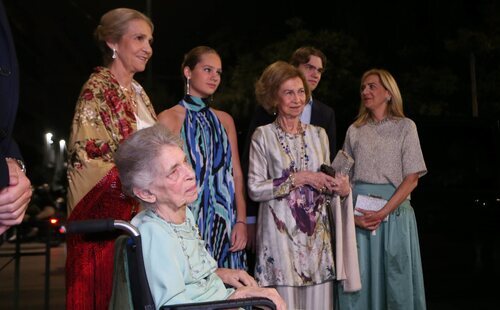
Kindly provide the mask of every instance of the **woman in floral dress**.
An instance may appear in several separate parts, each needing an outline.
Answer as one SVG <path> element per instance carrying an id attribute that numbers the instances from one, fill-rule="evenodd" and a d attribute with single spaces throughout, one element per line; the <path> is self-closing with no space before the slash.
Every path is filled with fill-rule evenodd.
<path id="1" fill-rule="evenodd" d="M 269 111 L 274 109 L 277 114 L 276 122 L 257 128 L 252 137 L 250 149 L 248 181 L 249 198 L 260 203 L 257 224 L 257 243 L 255 275 L 259 285 L 275 287 L 291 309 L 331 309 L 333 305 L 333 282 L 336 277 L 329 212 L 330 200 L 337 200 L 350 194 L 350 188 L 347 176 L 332 177 L 319 171 L 321 164 L 329 164 L 329 142 L 325 130 L 321 127 L 301 123 L 300 116 L 305 104 L 310 96 L 308 85 L 300 70 L 282 61 L 278 61 L 267 67 L 256 84 L 256 98 Z M 340 194 L 334 197 L 326 194 L 326 191 Z"/>

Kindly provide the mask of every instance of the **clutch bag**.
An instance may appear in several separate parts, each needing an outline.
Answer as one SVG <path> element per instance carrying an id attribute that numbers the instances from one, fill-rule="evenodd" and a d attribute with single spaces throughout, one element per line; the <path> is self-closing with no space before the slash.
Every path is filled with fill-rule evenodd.
<path id="1" fill-rule="evenodd" d="M 339 173 L 346 175 L 348 175 L 351 169 L 354 164 L 354 159 L 348 154 L 343 150 L 339 150 L 333 161 L 331 165 L 334 170 Z"/>

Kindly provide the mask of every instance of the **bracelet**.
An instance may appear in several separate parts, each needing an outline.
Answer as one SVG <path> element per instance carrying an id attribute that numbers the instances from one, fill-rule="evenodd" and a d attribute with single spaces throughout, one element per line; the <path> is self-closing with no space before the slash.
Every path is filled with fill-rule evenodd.
<path id="1" fill-rule="evenodd" d="M 22 172 L 26 174 L 26 167 L 23 161 L 19 159 L 10 157 L 6 157 L 5 159 L 7 160 L 8 159 L 15 161 L 19 167 Z"/>
<path id="2" fill-rule="evenodd" d="M 239 220 L 235 222 L 235 225 L 239 223 L 246 225 L 247 223 L 243 221 Z"/>
<path id="3" fill-rule="evenodd" d="M 289 177 L 290 181 L 291 187 L 294 188 L 296 187 L 295 182 L 295 178 L 294 173 L 290 173 Z"/>
<path id="4" fill-rule="evenodd" d="M 343 196 L 339 194 L 340 200 L 340 201 L 342 204 L 349 195 L 350 193 L 350 191 L 344 196 Z"/>

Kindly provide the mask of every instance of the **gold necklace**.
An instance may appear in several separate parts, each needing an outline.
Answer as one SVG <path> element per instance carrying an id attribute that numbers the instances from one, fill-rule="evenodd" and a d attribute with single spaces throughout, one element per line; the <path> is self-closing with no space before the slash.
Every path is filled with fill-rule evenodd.
<path id="1" fill-rule="evenodd" d="M 292 135 L 298 135 L 303 133 L 304 129 L 300 120 L 299 120 L 297 124 L 297 128 L 295 133 L 292 132 L 287 130 L 287 128 L 285 128 L 279 118 L 276 118 L 275 122 L 283 132 L 288 133 Z"/>
<path id="2" fill-rule="evenodd" d="M 121 85 L 120 86 L 120 87 L 125 94 L 132 106 L 135 112 L 136 110 L 137 112 L 137 106 L 135 90 L 127 88 Z"/>

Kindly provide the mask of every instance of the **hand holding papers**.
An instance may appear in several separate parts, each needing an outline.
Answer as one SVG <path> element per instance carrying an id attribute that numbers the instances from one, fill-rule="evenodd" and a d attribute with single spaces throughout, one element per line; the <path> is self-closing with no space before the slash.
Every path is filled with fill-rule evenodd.
<path id="1" fill-rule="evenodd" d="M 381 209 L 386 205 L 387 201 L 387 200 L 383 199 L 380 197 L 369 195 L 358 195 L 356 201 L 355 209 L 354 214 L 358 216 L 364 215 L 356 210 L 357 209 L 361 209 L 371 211 L 377 211 Z M 372 235 L 376 234 L 376 230 L 372 230 Z M 387 221 L 388 217 L 386 217 L 383 221 Z"/>

